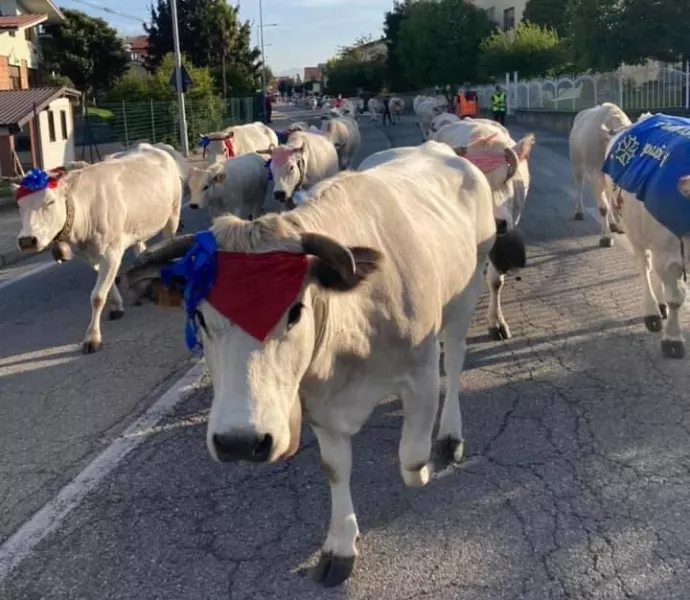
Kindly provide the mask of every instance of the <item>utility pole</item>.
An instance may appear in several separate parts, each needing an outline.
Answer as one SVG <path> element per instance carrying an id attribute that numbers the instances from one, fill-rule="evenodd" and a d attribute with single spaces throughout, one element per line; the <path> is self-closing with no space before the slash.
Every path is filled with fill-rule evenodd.
<path id="1" fill-rule="evenodd" d="M 179 113 L 181 146 L 182 152 L 185 157 L 189 157 L 189 145 L 187 124 L 185 108 L 184 90 L 182 78 L 182 66 L 179 35 L 179 31 L 177 9 L 177 4 L 176 0 L 169 0 L 171 12 L 173 40 L 174 48 L 174 58 L 176 81 L 176 86 L 178 98 L 178 107 Z"/>
<path id="2" fill-rule="evenodd" d="M 259 21 L 261 54 L 262 68 L 261 74 L 262 90 L 262 107 L 263 121 L 267 122 L 266 101 L 265 95 L 266 93 L 266 81 L 265 72 L 266 62 L 265 62 L 263 22 L 262 0 L 259 0 Z"/>

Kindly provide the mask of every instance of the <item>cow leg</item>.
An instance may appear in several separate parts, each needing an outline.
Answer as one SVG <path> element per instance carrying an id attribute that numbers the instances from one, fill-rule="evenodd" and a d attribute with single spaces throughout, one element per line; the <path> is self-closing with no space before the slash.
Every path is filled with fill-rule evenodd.
<path id="1" fill-rule="evenodd" d="M 611 209 L 606 191 L 604 178 L 603 177 L 597 177 L 595 183 L 595 194 L 598 206 L 598 210 L 601 217 L 601 224 L 600 247 L 612 247 L 614 243 L 609 224 Z"/>
<path id="2" fill-rule="evenodd" d="M 145 242 L 141 241 L 135 243 L 132 247 L 135 257 L 137 257 L 141 254 L 145 252 L 147 247 L 146 246 Z"/>
<path id="3" fill-rule="evenodd" d="M 670 262 L 655 258 L 655 268 L 661 279 L 664 286 L 665 298 L 668 309 L 668 317 L 663 332 L 661 344 L 662 355 L 666 358 L 681 359 L 685 357 L 685 345 L 680 322 L 680 311 L 685 302 L 686 296 L 686 289 L 681 280 L 683 273 L 683 266 L 677 261 Z"/>
<path id="4" fill-rule="evenodd" d="M 82 346 L 83 353 L 92 353 L 99 350 L 102 342 L 100 323 L 102 313 L 106 300 L 113 285 L 122 261 L 123 252 L 123 248 L 108 248 L 99 260 L 97 280 L 91 294 L 91 304 L 92 310 L 91 319 Z"/>
<path id="5" fill-rule="evenodd" d="M 663 283 L 655 268 L 651 269 L 651 281 L 654 294 L 659 303 L 658 306 L 661 316 L 664 320 L 668 318 L 668 307 L 665 301 L 665 291 Z"/>
<path id="6" fill-rule="evenodd" d="M 574 177 L 577 190 L 574 218 L 576 220 L 584 220 L 584 195 L 586 179 L 582 167 L 574 167 Z"/>
<path id="7" fill-rule="evenodd" d="M 633 249 L 635 261 L 640 271 L 642 277 L 643 289 L 643 307 L 644 323 L 647 329 L 652 332 L 660 332 L 662 329 L 662 316 L 656 295 L 652 285 L 652 260 L 651 253 L 631 240 L 630 241 Z"/>
<path id="8" fill-rule="evenodd" d="M 116 283 L 113 283 L 108 295 L 108 302 L 110 309 L 108 318 L 111 320 L 119 320 L 125 315 L 123 300 Z"/>
<path id="9" fill-rule="evenodd" d="M 453 309 L 453 316 L 442 332 L 442 337 L 444 344 L 444 366 L 446 374 L 446 389 L 437 438 L 438 442 L 438 454 L 439 462 L 446 463 L 451 461 L 460 462 L 464 454 L 464 439 L 462 431 L 462 417 L 460 403 L 460 380 L 463 369 L 467 351 L 467 336 L 476 308 L 477 301 L 481 288 L 482 266 L 478 267 L 472 281 L 463 293 L 463 297 Z"/>
<path id="10" fill-rule="evenodd" d="M 399 447 L 399 457 L 401 474 L 405 484 L 411 487 L 425 486 L 428 482 L 430 475 L 428 464 L 431 458 L 433 428 L 437 417 L 440 387 L 439 361 L 440 357 L 440 346 L 436 338 L 428 341 L 429 347 L 429 359 L 423 370 L 410 379 L 414 382 L 403 389 L 400 394 L 402 402 L 404 419 Z"/>
<path id="11" fill-rule="evenodd" d="M 497 341 L 505 340 L 512 338 L 511 333 L 503 315 L 501 307 L 501 293 L 505 279 L 504 275 L 499 274 L 491 262 L 489 262 L 486 275 L 490 296 L 489 305 L 487 313 L 487 317 L 489 336 L 492 340 Z"/>
<path id="12" fill-rule="evenodd" d="M 312 428 L 319 443 L 322 465 L 329 483 L 331 494 L 331 518 L 327 535 L 318 564 L 314 570 L 315 579 L 327 587 L 337 586 L 349 578 L 352 573 L 357 553 L 356 543 L 359 537 L 359 529 L 351 495 L 350 485 L 352 466 L 352 452 L 350 436 L 314 426 Z"/>

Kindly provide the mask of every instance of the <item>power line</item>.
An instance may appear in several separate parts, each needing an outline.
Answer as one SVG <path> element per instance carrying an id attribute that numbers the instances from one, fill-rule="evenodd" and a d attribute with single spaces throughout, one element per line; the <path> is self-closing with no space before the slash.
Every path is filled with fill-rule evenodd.
<path id="1" fill-rule="evenodd" d="M 84 0 L 71 0 L 75 3 L 84 5 L 119 17 L 128 19 L 136 21 L 140 23 L 145 23 L 148 22 L 144 19 L 123 13 L 110 8 L 106 6 L 94 3 Z"/>

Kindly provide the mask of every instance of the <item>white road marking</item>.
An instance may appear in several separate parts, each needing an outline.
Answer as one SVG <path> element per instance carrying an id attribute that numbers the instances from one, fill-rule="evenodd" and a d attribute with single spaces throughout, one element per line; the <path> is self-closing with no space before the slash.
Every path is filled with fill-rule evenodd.
<path id="1" fill-rule="evenodd" d="M 539 171 L 548 177 L 556 177 L 555 173 L 551 170 L 547 168 L 540 165 L 538 165 L 537 168 Z"/>
<path id="2" fill-rule="evenodd" d="M 157 400 L 142 416 L 129 426 L 121 436 L 114 441 L 52 499 L 19 528 L 0 548 L 0 583 L 4 580 L 14 568 L 30 555 L 36 546 L 47 536 L 58 529 L 70 512 L 79 506 L 89 492 L 95 489 L 102 480 L 117 467 L 119 463 L 143 441 L 148 438 L 144 435 L 135 435 L 143 430 L 149 430 L 157 425 L 191 391 L 197 387 L 204 372 L 204 361 L 202 360 L 193 367 L 170 389 Z"/>
<path id="3" fill-rule="evenodd" d="M 44 271 L 57 265 L 57 263 L 53 261 L 50 262 L 42 263 L 38 265 L 32 269 L 18 275 L 9 278 L 4 281 L 0 282 L 0 291 L 8 287 L 13 284 L 17 283 L 22 280 L 39 273 Z"/>

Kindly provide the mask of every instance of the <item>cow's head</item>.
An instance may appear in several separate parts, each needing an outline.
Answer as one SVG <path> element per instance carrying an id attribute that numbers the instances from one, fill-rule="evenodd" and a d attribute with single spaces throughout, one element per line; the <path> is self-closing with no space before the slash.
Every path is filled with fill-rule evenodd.
<path id="1" fill-rule="evenodd" d="M 216 162 L 205 168 L 192 167 L 189 172 L 187 183 L 190 197 L 189 204 L 190 209 L 195 210 L 209 205 L 214 198 L 217 197 L 226 179 L 225 162 Z"/>
<path id="2" fill-rule="evenodd" d="M 231 216 L 220 217 L 214 221 L 211 238 L 223 252 L 215 254 L 215 278 L 204 300 L 186 305 L 193 341 L 199 337 L 213 382 L 214 395 L 207 432 L 207 445 L 212 456 L 219 461 L 273 462 L 290 456 L 298 450 L 301 422 L 300 387 L 316 356 L 327 356 L 330 331 L 326 325 L 330 294 L 348 294 L 379 269 L 382 256 L 377 250 L 364 247 L 347 247 L 326 236 L 301 231 L 282 215 L 270 214 L 250 223 Z M 204 265 L 203 254 L 209 243 L 184 237 L 142 254 L 132 267 L 123 272 L 121 280 L 125 288 L 146 280 L 145 289 L 165 291 L 163 303 L 170 304 L 181 301 L 180 288 L 171 293 L 152 277 L 155 272 L 191 249 L 199 265 Z M 204 290 L 203 266 L 198 284 Z M 169 284 L 174 288 L 176 280 L 172 277 Z"/>
<path id="3" fill-rule="evenodd" d="M 274 196 L 277 201 L 284 203 L 291 199 L 295 191 L 299 190 L 304 183 L 305 173 L 304 142 L 297 146 L 279 146 L 271 150 L 271 157 L 270 168 L 274 184 Z"/>
<path id="4" fill-rule="evenodd" d="M 67 237 L 73 221 L 73 206 L 69 200 L 62 181 L 66 174 L 64 170 L 57 170 L 47 173 L 39 169 L 33 169 L 17 184 L 12 184 L 13 190 L 21 219 L 21 229 L 17 238 L 17 242 L 19 249 L 25 252 L 40 252 L 51 244 L 56 238 Z"/>
<path id="5" fill-rule="evenodd" d="M 228 131 L 226 132 L 217 132 L 200 135 L 200 145 L 203 150 L 203 156 L 213 162 L 225 160 L 235 157 L 234 141 L 234 131 Z"/>

